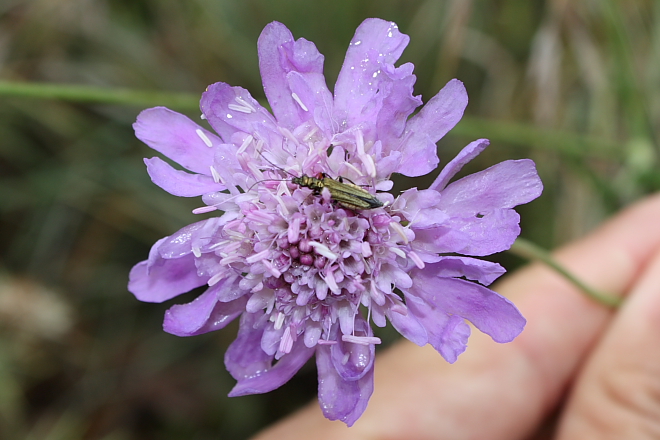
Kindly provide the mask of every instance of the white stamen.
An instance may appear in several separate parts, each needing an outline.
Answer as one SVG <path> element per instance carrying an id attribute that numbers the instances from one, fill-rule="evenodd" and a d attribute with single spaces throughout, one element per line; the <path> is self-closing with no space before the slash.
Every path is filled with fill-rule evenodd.
<path id="1" fill-rule="evenodd" d="M 200 119 L 205 120 L 207 119 L 205 115 L 203 114 L 201 114 L 200 117 Z"/>
<path id="2" fill-rule="evenodd" d="M 212 205 L 210 206 L 205 206 L 193 209 L 192 212 L 194 214 L 202 214 L 214 211 L 215 210 L 218 208 Z"/>
<path id="3" fill-rule="evenodd" d="M 213 147 L 213 143 L 201 129 L 196 129 L 196 133 L 200 138 L 206 145 L 208 147 Z"/>
<path id="4" fill-rule="evenodd" d="M 342 366 L 343 365 L 346 365 L 349 359 L 350 359 L 350 355 L 347 351 L 347 353 L 345 353 L 341 361 Z"/>
<path id="5" fill-rule="evenodd" d="M 272 224 L 274 220 L 274 216 L 262 210 L 257 211 L 249 211 L 244 217 L 250 221 L 259 223 L 267 225 Z"/>
<path id="6" fill-rule="evenodd" d="M 214 167 L 214 166 L 211 165 L 210 168 L 211 174 L 213 179 L 215 183 L 220 183 L 221 181 L 221 177 L 220 175 Z"/>
<path id="7" fill-rule="evenodd" d="M 328 247 L 321 243 L 313 241 L 310 241 L 309 244 L 311 246 L 315 249 L 316 253 L 325 257 L 329 260 L 333 261 L 337 260 L 338 256 L 329 249 Z"/>
<path id="8" fill-rule="evenodd" d="M 409 241 L 407 237 L 404 229 L 399 223 L 392 221 L 389 225 L 396 233 L 402 237 L 403 241 L 404 244 L 408 244 Z"/>
<path id="9" fill-rule="evenodd" d="M 200 248 L 196 246 L 193 246 L 192 249 L 192 251 L 195 257 L 200 258 L 202 254 Z"/>
<path id="10" fill-rule="evenodd" d="M 408 252 L 408 256 L 415 264 L 419 269 L 424 269 L 425 265 L 425 264 L 421 259 L 417 253 L 413 251 Z"/>
<path id="11" fill-rule="evenodd" d="M 399 256 L 405 259 L 406 257 L 406 255 L 404 251 L 396 247 L 390 247 L 389 250 Z"/>
<path id="12" fill-rule="evenodd" d="M 270 255 L 271 251 L 270 249 L 266 249 L 266 250 L 253 254 L 246 258 L 246 263 L 251 264 L 255 263 L 262 260 L 266 258 Z"/>
<path id="13" fill-rule="evenodd" d="M 274 266 L 270 261 L 266 260 L 262 260 L 261 262 L 264 266 L 274 278 L 278 278 L 282 275 L 281 271 L 280 271 L 274 267 Z"/>
<path id="14" fill-rule="evenodd" d="M 358 151 L 358 156 L 362 162 L 367 173 L 367 175 L 373 178 L 376 176 L 376 172 L 375 165 L 373 158 L 368 154 L 365 151 L 364 139 L 361 130 L 357 130 L 355 134 L 357 153 Z"/>
<path id="15" fill-rule="evenodd" d="M 345 342 L 349 342 L 367 346 L 371 344 L 381 344 L 381 339 L 377 337 L 360 336 L 348 335 L 342 335 L 342 340 Z"/>
<path id="16" fill-rule="evenodd" d="M 340 290 L 337 284 L 332 271 L 329 271 L 323 279 L 326 283 L 327 284 L 329 289 L 335 294 L 339 294 Z"/>
<path id="17" fill-rule="evenodd" d="M 249 162 L 247 165 L 250 170 L 257 181 L 259 181 L 264 180 L 264 176 L 263 174 L 257 165 L 253 162 Z"/>
<path id="18" fill-rule="evenodd" d="M 363 241 L 361 247 L 362 245 L 362 256 L 367 257 L 373 255 L 370 245 L 367 241 Z"/>
<path id="19" fill-rule="evenodd" d="M 226 227 L 225 226 L 224 231 L 230 238 L 233 238 L 241 240 L 245 238 L 245 236 L 244 232 L 240 231 L 233 230 Z"/>
<path id="20" fill-rule="evenodd" d="M 279 351 L 283 353 L 288 353 L 292 350 L 294 340 L 291 334 L 291 331 L 289 326 L 288 325 L 286 329 L 285 329 L 280 342 Z"/>
<path id="21" fill-rule="evenodd" d="M 248 135 L 243 142 L 239 148 L 236 152 L 237 155 L 242 153 L 246 150 L 249 145 L 254 139 L 252 135 Z"/>
<path id="22" fill-rule="evenodd" d="M 220 262 L 221 265 L 228 266 L 236 262 L 243 261 L 243 257 L 239 255 L 233 255 L 223 258 Z M 242 237 L 239 233 L 233 232 L 234 231 L 230 232 L 228 230 L 228 235 L 233 235 L 237 237 L 238 238 L 242 238 Z"/>
<path id="23" fill-rule="evenodd" d="M 287 238 L 290 243 L 297 243 L 299 239 L 300 228 L 301 220 L 300 218 L 293 218 L 293 220 L 289 223 L 289 227 L 287 233 Z"/>
<path id="24" fill-rule="evenodd" d="M 374 161 L 371 155 L 365 154 L 363 155 L 359 155 L 360 158 L 365 168 L 367 173 L 370 177 L 375 178 L 376 176 L 376 170 Z"/>
<path id="25" fill-rule="evenodd" d="M 295 92 L 291 94 L 292 98 L 296 101 L 303 110 L 307 112 L 309 110 L 301 100 L 298 95 Z"/>
<path id="26" fill-rule="evenodd" d="M 281 134 L 291 141 L 297 146 L 299 145 L 298 139 L 291 133 L 291 131 L 283 127 L 279 126 L 277 127 Z"/>
<path id="27" fill-rule="evenodd" d="M 207 283 L 210 286 L 212 286 L 216 284 L 225 277 L 225 273 L 224 272 L 220 272 L 211 277 Z"/>
<path id="28" fill-rule="evenodd" d="M 250 109 L 252 113 L 253 112 L 256 112 L 257 110 L 250 102 L 246 100 L 239 96 L 236 96 L 235 100 L 241 105 Z"/>
<path id="29" fill-rule="evenodd" d="M 249 114 L 253 113 L 253 112 L 250 108 L 231 103 L 229 104 L 228 105 L 228 109 L 247 114 Z M 228 117 L 230 116 L 228 113 Z"/>
<path id="30" fill-rule="evenodd" d="M 364 139 L 361 130 L 357 130 L 355 133 L 356 147 L 358 154 L 359 155 L 363 155 L 365 154 L 364 143 Z"/>
<path id="31" fill-rule="evenodd" d="M 360 176 L 363 176 L 363 173 L 356 167 L 352 164 L 348 162 L 343 162 L 345 163 L 341 164 L 349 168 L 350 168 L 354 171 Z"/>
<path id="32" fill-rule="evenodd" d="M 282 326 L 284 322 L 285 318 L 285 314 L 281 312 L 279 312 L 274 322 L 274 329 L 279 330 Z"/>
<path id="33" fill-rule="evenodd" d="M 318 345 L 333 345 L 337 344 L 337 341 L 331 340 L 329 340 L 319 339 L 317 342 Z"/>
<path id="34" fill-rule="evenodd" d="M 227 240 L 222 240 L 210 246 L 208 249 L 213 250 L 219 247 L 222 247 L 222 251 L 219 255 L 223 257 L 227 256 L 241 247 L 242 243 L 240 242 L 230 242 Z"/>

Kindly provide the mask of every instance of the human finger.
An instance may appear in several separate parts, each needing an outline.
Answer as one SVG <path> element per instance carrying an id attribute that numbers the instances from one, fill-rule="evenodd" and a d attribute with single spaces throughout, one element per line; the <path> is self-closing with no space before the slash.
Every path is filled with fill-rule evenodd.
<path id="1" fill-rule="evenodd" d="M 504 280 L 495 289 L 513 300 L 529 321 L 525 330 L 513 343 L 499 346 L 480 333 L 471 336 L 469 348 L 454 365 L 447 364 L 429 347 L 420 348 L 406 342 L 399 343 L 380 356 L 376 364 L 376 387 L 368 408 L 360 420 L 351 428 L 324 419 L 317 405 L 313 404 L 261 435 L 257 439 L 284 438 L 402 439 L 465 438 L 513 439 L 527 436 L 557 402 L 566 385 L 611 317 L 610 311 L 586 298 L 572 285 L 546 267 L 533 265 Z M 660 216 L 660 196 L 654 196 L 625 211 L 583 239 L 556 252 L 556 259 L 582 280 L 595 288 L 617 294 L 626 292 L 653 253 L 660 247 L 660 228 L 655 228 L 656 219 Z"/>
<path id="2" fill-rule="evenodd" d="M 631 290 L 628 299 L 589 358 L 579 376 L 561 420 L 558 436 L 561 440 L 584 439 L 626 439 L 635 440 L 660 438 L 660 253 L 659 251 Z"/>

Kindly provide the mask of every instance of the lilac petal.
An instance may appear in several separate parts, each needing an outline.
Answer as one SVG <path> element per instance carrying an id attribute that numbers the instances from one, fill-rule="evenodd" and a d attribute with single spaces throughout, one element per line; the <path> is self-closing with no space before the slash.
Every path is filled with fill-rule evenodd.
<path id="1" fill-rule="evenodd" d="M 441 226 L 424 229 L 414 229 L 415 239 L 412 244 L 413 250 L 429 254 L 446 253 L 457 253 L 474 256 L 484 256 L 503 251 L 509 249 L 520 233 L 519 216 L 513 209 L 500 209 L 489 212 L 484 215 L 464 217 L 453 217 L 445 220 Z"/>
<path id="2" fill-rule="evenodd" d="M 419 190 L 413 188 L 403 192 L 400 197 L 400 201 L 405 202 L 405 207 L 400 210 L 405 213 L 406 218 L 410 221 L 411 228 L 416 229 L 424 229 L 433 227 L 443 223 L 450 217 L 437 207 L 440 203 L 442 196 L 439 192 L 432 190 Z"/>
<path id="3" fill-rule="evenodd" d="M 393 151 L 389 153 L 389 155 L 382 158 L 378 160 L 377 167 L 377 178 L 383 178 L 388 179 L 395 171 L 398 167 L 402 157 L 401 153 L 398 151 Z"/>
<path id="4" fill-rule="evenodd" d="M 451 256 L 441 257 L 440 261 L 434 264 L 431 270 L 435 271 L 437 276 L 448 278 L 454 278 L 465 277 L 470 280 L 474 280 L 484 285 L 488 285 L 507 271 L 502 266 L 497 263 L 466 257 Z"/>
<path id="5" fill-rule="evenodd" d="M 445 225 L 459 231 L 469 237 L 469 242 L 462 249 L 452 249 L 451 251 L 467 255 L 476 256 L 482 256 L 489 255 L 509 249 L 520 233 L 520 227 L 519 225 L 520 217 L 518 213 L 512 209 L 499 209 L 487 213 L 481 217 L 455 217 L 448 220 Z M 447 249 L 446 243 L 440 243 L 442 249 Z"/>
<path id="6" fill-rule="evenodd" d="M 282 23 L 272 22 L 265 27 L 258 40 L 259 65 L 265 92 L 278 124 L 292 130 L 302 122 L 314 116 L 314 104 L 317 96 L 324 96 L 331 101 L 331 95 L 326 86 L 323 75 L 323 64 L 324 58 L 313 43 L 301 38 L 295 42 L 290 31 Z M 293 93 L 301 101 L 302 105 L 295 99 Z"/>
<path id="7" fill-rule="evenodd" d="M 270 355 L 275 355 L 277 352 L 284 333 L 286 327 L 282 326 L 276 329 L 273 322 L 269 322 L 266 326 L 264 330 L 261 342 L 261 349 L 266 353 Z"/>
<path id="8" fill-rule="evenodd" d="M 414 230 L 415 235 L 415 239 L 412 243 L 412 249 L 418 253 L 430 254 L 447 253 L 459 253 L 470 245 L 471 238 L 465 233 L 457 229 L 454 229 L 446 225 L 424 229 Z"/>
<path id="9" fill-rule="evenodd" d="M 192 248 L 193 238 L 198 231 L 202 230 L 206 231 L 210 226 L 212 227 L 217 221 L 213 218 L 189 224 L 185 226 L 175 233 L 170 236 L 166 237 L 159 242 L 158 253 L 163 259 L 172 259 L 179 258 L 192 253 Z"/>
<path id="10" fill-rule="evenodd" d="M 394 328 L 403 336 L 412 342 L 419 346 L 425 346 L 429 341 L 427 332 L 423 325 L 418 321 L 414 314 L 408 311 L 408 313 L 404 315 L 390 309 L 387 309 L 386 313 Z"/>
<path id="11" fill-rule="evenodd" d="M 363 345 L 343 341 L 338 336 L 338 343 L 331 346 L 332 359 L 336 372 L 345 380 L 354 381 L 359 379 L 372 370 L 375 354 L 375 344 Z M 373 332 L 366 320 L 361 315 L 356 315 L 355 319 L 353 336 L 365 336 L 369 337 L 373 336 Z"/>
<path id="12" fill-rule="evenodd" d="M 413 67 L 412 63 L 406 63 L 393 71 L 393 74 L 390 81 L 381 80 L 379 87 L 381 92 L 385 97 L 382 103 L 382 107 L 378 113 L 377 126 L 378 137 L 382 141 L 384 145 L 394 145 L 404 132 L 408 118 L 413 111 L 422 104 L 421 96 L 413 96 L 413 88 L 416 78 L 412 73 Z"/>
<path id="13" fill-rule="evenodd" d="M 191 174 L 180 170 L 176 170 L 164 161 L 156 157 L 148 159 L 144 159 L 148 173 L 151 179 L 155 184 L 171 194 L 182 197 L 194 197 L 213 192 L 224 190 L 226 187 L 220 183 L 216 183 L 212 178 L 207 175 L 199 174 Z"/>
<path id="14" fill-rule="evenodd" d="M 241 166 L 236 153 L 236 146 L 233 144 L 220 144 L 216 149 L 213 165 L 217 172 L 221 180 L 235 180 L 230 178 L 232 173 L 236 172 L 237 170 L 241 170 Z"/>
<path id="15" fill-rule="evenodd" d="M 229 372 L 238 382 L 228 395 L 231 397 L 269 392 L 286 383 L 305 363 L 314 354 L 314 348 L 307 348 L 304 344 L 304 338 L 298 338 L 289 353 L 285 355 L 273 366 L 273 356 L 265 353 L 261 348 L 261 342 L 264 330 L 267 325 L 263 312 L 251 313 L 246 312 L 241 317 L 238 336 L 236 340 L 230 345 L 225 355 L 225 364 Z"/>
<path id="16" fill-rule="evenodd" d="M 380 279 L 377 279 L 377 283 L 381 290 L 385 292 L 390 290 L 392 285 L 403 288 L 407 288 L 411 286 L 413 282 L 408 273 L 403 270 L 395 265 L 386 264 L 382 264 L 380 277 L 391 280 L 391 285 L 386 287 L 381 284 Z"/>
<path id="17" fill-rule="evenodd" d="M 221 302 L 232 302 L 246 295 L 249 292 L 240 288 L 240 281 L 242 281 L 242 278 L 235 282 L 239 277 L 237 276 L 230 276 L 225 283 L 216 290 L 217 299 Z"/>
<path id="18" fill-rule="evenodd" d="M 450 363 L 454 363 L 460 354 L 464 352 L 467 347 L 467 342 L 471 332 L 469 325 L 460 317 L 453 314 L 445 326 L 441 339 L 442 343 L 438 345 L 438 352 Z M 434 345 L 433 340 L 430 344 Z"/>
<path id="19" fill-rule="evenodd" d="M 216 255 L 214 246 L 222 233 L 222 228 L 226 223 L 224 216 L 214 217 L 192 224 L 190 230 L 186 227 L 182 228 L 177 234 L 177 239 L 181 242 L 189 238 L 186 234 L 190 234 L 190 238 L 191 250 L 198 251 L 203 254 L 208 253 L 212 260 L 217 261 L 212 257 Z M 161 251 L 161 255 L 164 255 L 165 245 Z M 200 261 L 198 261 L 198 272 L 199 266 Z M 200 260 L 205 260 L 205 258 L 200 258 Z M 171 244 L 176 245 L 176 243 Z"/>
<path id="20" fill-rule="evenodd" d="M 318 399 L 324 416 L 330 420 L 341 420 L 350 427 L 355 423 L 365 410 L 374 388 L 374 382 L 373 367 L 366 371 L 360 379 L 351 381 L 343 379 L 335 368 L 330 346 L 318 346 L 316 357 L 318 376 Z"/>
<path id="21" fill-rule="evenodd" d="M 229 373 L 238 381 L 247 379 L 257 375 L 261 372 L 266 371 L 272 364 L 273 356 L 265 353 L 261 348 L 261 341 L 266 322 L 263 311 L 255 313 L 243 313 L 240 319 L 239 329 L 237 337 L 229 346 L 225 354 L 225 364 Z"/>
<path id="22" fill-rule="evenodd" d="M 332 120 L 333 102 L 333 98 L 325 83 L 325 79 L 322 74 L 314 73 L 307 73 L 303 74 L 296 71 L 292 71 L 287 74 L 287 82 L 292 96 L 296 96 L 296 101 L 297 109 L 300 121 L 306 121 L 313 118 L 316 125 L 328 136 L 332 136 L 333 132 Z"/>
<path id="23" fill-rule="evenodd" d="M 335 116 L 340 121 L 346 121 L 348 127 L 357 125 L 364 119 L 363 114 L 367 106 L 374 98 L 378 92 L 380 83 L 379 76 L 381 69 L 396 62 L 409 42 L 409 37 L 399 32 L 398 28 L 395 23 L 373 18 L 365 20 L 357 29 L 349 47 L 335 87 Z"/>
<path id="24" fill-rule="evenodd" d="M 537 174 L 534 162 L 528 159 L 505 161 L 479 172 L 470 175 L 449 184 L 442 192 L 443 197 L 438 206 L 451 215 L 465 215 L 482 213 L 501 208 L 512 208 L 520 204 L 528 203 L 538 197 L 541 193 L 543 188 L 542 183 Z"/>
<path id="25" fill-rule="evenodd" d="M 464 352 L 467 346 L 467 340 L 470 333 L 470 329 L 464 321 L 462 317 L 449 315 L 446 311 L 433 305 L 424 298 L 416 296 L 408 292 L 404 292 L 409 310 L 415 317 L 426 329 L 428 336 L 428 343 L 432 345 L 449 363 L 454 363 L 459 355 Z"/>
<path id="26" fill-rule="evenodd" d="M 407 176 L 414 177 L 426 174 L 437 167 L 438 162 L 436 142 L 440 139 L 459 122 L 467 105 L 467 94 L 462 82 L 455 79 L 450 81 L 430 100 L 424 106 L 417 114 L 408 120 L 404 134 L 405 140 L 400 149 L 403 159 L 397 171 Z"/>
<path id="27" fill-rule="evenodd" d="M 404 151 L 401 156 L 402 160 L 394 171 L 409 177 L 417 177 L 427 174 L 438 167 L 439 159 L 436 152 L 437 148 L 436 143 L 431 140 L 431 138 L 424 134 L 417 135 L 414 146 L 407 148 L 408 151 Z"/>
<path id="28" fill-rule="evenodd" d="M 243 396 L 244 395 L 265 393 L 280 387 L 293 377 L 314 353 L 314 349 L 306 347 L 302 338 L 298 338 L 294 343 L 291 351 L 280 358 L 273 366 L 261 371 L 255 373 L 251 376 L 243 379 L 239 379 L 238 382 L 229 394 L 229 397 Z"/>
<path id="29" fill-rule="evenodd" d="M 216 83 L 209 86 L 202 96 L 200 103 L 201 110 L 210 124 L 223 140 L 229 143 L 236 132 L 243 132 L 268 140 L 270 134 L 278 132 L 275 120 L 243 87 L 232 87 L 225 83 Z"/>
<path id="30" fill-rule="evenodd" d="M 260 34 L 257 45 L 258 46 L 259 66 L 265 93 L 278 123 L 290 129 L 294 128 L 301 122 L 297 115 L 299 107 L 292 97 L 286 79 L 287 71 L 285 65 L 286 61 L 281 54 L 280 47 L 285 44 L 293 44 L 294 38 L 289 30 L 283 23 L 273 22 L 267 25 Z"/>
<path id="31" fill-rule="evenodd" d="M 415 281 L 413 287 L 408 289 L 408 293 L 422 299 L 434 309 L 447 314 L 456 315 L 466 319 L 473 323 L 479 330 L 489 335 L 497 342 L 510 342 L 523 330 L 526 320 L 509 300 L 489 289 L 478 284 L 460 279 L 444 278 L 438 273 L 439 265 L 427 265 L 423 270 L 415 270 L 412 275 Z M 406 302 L 409 306 L 413 302 Z"/>
<path id="32" fill-rule="evenodd" d="M 223 286 L 219 282 L 188 304 L 175 305 L 166 311 L 163 328 L 167 332 L 179 336 L 193 336 L 221 329 L 245 311 L 246 297 L 242 297 L 234 301 L 228 302 L 219 302 L 217 298 L 217 291 Z"/>
<path id="33" fill-rule="evenodd" d="M 194 255 L 190 254 L 174 259 L 163 259 L 158 252 L 158 247 L 170 237 L 166 237 L 155 243 L 150 252 L 149 259 L 139 263 L 132 268 L 129 277 L 128 290 L 135 295 L 139 301 L 159 303 L 191 290 L 204 284 L 208 281 L 208 277 L 201 277 L 197 275 Z"/>
<path id="34" fill-rule="evenodd" d="M 480 139 L 470 143 L 459 152 L 457 156 L 444 167 L 434 182 L 430 186 L 429 188 L 437 191 L 442 191 L 453 177 L 461 170 L 463 166 L 472 160 L 482 152 L 490 143 L 488 139 Z"/>
<path id="35" fill-rule="evenodd" d="M 214 148 L 208 146 L 203 138 L 207 140 L 214 146 L 220 144 L 220 139 L 215 135 L 197 124 L 187 117 L 163 107 L 156 107 L 142 111 L 133 126 L 137 137 L 147 145 L 191 171 L 203 174 L 209 174 L 209 165 L 213 163 Z"/>

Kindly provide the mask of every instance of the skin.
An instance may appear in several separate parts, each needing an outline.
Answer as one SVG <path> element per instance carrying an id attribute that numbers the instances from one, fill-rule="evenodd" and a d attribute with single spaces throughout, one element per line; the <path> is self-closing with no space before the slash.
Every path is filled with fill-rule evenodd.
<path id="1" fill-rule="evenodd" d="M 323 417 L 316 401 L 255 437 L 259 440 L 278 439 L 388 439 L 516 440 L 543 439 L 574 440 L 643 439 L 660 438 L 660 226 L 660 194 L 634 205 L 607 222 L 589 235 L 556 251 L 555 258 L 586 283 L 600 290 L 628 297 L 616 313 L 591 301 L 565 280 L 544 266 L 533 264 L 504 279 L 493 288 L 513 300 L 528 321 L 524 332 L 510 344 L 498 344 L 474 329 L 468 348 L 454 365 L 447 364 L 431 346 L 420 348 L 404 340 L 377 356 L 374 393 L 365 414 L 350 429 L 340 422 L 330 422 Z"/>

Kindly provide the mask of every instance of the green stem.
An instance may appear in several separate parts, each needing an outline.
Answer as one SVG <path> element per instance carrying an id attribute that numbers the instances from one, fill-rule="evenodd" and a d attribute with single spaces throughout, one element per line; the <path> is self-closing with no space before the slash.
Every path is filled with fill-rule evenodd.
<path id="1" fill-rule="evenodd" d="M 166 106 L 183 110 L 190 110 L 199 109 L 199 102 L 200 96 L 192 94 L 154 91 L 135 90 L 122 88 L 110 88 L 76 85 L 0 81 L 0 96 L 10 96 L 47 99 L 55 99 L 75 102 L 126 105 L 140 107 Z"/>
<path id="2" fill-rule="evenodd" d="M 621 160 L 623 152 L 616 143 L 603 139 L 557 130 L 542 129 L 526 124 L 504 121 L 497 121 L 465 116 L 451 133 L 459 136 L 474 137 L 476 133 L 493 141 L 557 151 L 565 155 L 579 157 L 589 156 L 615 160 Z M 110 88 L 76 85 L 0 81 L 0 96 L 30 97 L 44 99 L 55 99 L 75 102 L 126 105 L 145 108 L 160 105 L 184 111 L 194 111 L 199 109 L 199 95 L 194 94 L 139 90 L 120 88 Z"/>
<path id="3" fill-rule="evenodd" d="M 471 137 L 476 133 L 495 142 L 504 142 L 527 147 L 531 147 L 553 151 L 557 151 L 567 156 L 578 157 L 582 158 L 588 156 L 620 161 L 624 158 L 623 149 L 614 141 L 553 129 L 545 129 L 522 123 L 494 120 L 464 116 L 456 127 L 452 129 L 451 134 L 460 136 Z"/>
<path id="4" fill-rule="evenodd" d="M 509 251 L 516 255 L 526 259 L 534 260 L 538 260 L 544 263 L 557 272 L 581 290 L 587 296 L 597 302 L 608 307 L 615 308 L 619 307 L 623 301 L 622 299 L 611 295 L 600 292 L 590 287 L 582 282 L 554 260 L 549 252 L 529 241 L 522 238 L 518 238 Z"/>

